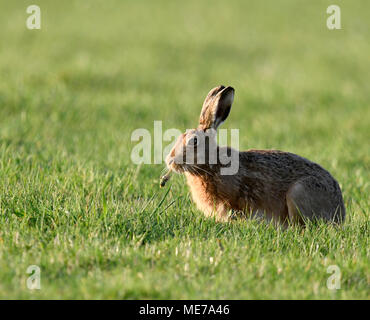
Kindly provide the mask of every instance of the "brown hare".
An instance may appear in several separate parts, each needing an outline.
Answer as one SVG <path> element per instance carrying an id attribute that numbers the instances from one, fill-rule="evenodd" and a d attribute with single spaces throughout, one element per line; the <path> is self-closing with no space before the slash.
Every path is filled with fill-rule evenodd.
<path id="1" fill-rule="evenodd" d="M 225 221 L 238 216 L 245 217 L 264 218 L 277 224 L 303 224 L 308 220 L 321 219 L 338 223 L 344 222 L 345 216 L 345 210 L 341 190 L 337 182 L 330 173 L 317 164 L 295 154 L 274 150 L 250 150 L 242 152 L 229 147 L 219 147 L 213 138 L 217 135 L 208 133 L 215 133 L 219 125 L 228 117 L 234 97 L 234 91 L 232 87 L 218 86 L 210 91 L 205 100 L 201 112 L 198 129 L 188 130 L 180 136 L 166 159 L 166 164 L 170 171 L 185 174 L 193 198 L 198 208 L 208 216 L 213 216 L 219 221 Z M 219 159 L 224 154 L 234 156 L 238 161 L 238 171 L 232 174 L 222 174 L 222 170 L 228 167 Z M 169 174 L 163 177 L 161 187 L 169 178 Z M 216 154 L 216 160 L 211 162 L 210 154 Z M 191 152 L 192 157 L 188 157 Z"/>

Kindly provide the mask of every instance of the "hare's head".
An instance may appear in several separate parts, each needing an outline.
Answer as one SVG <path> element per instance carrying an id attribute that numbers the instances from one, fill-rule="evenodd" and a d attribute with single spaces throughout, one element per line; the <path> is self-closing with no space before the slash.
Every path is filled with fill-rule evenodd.
<path id="1" fill-rule="evenodd" d="M 220 124 L 224 122 L 228 116 L 233 102 L 234 94 L 234 90 L 231 86 L 226 87 L 221 85 L 211 90 L 204 101 L 200 116 L 198 128 L 189 130 L 180 135 L 174 146 L 166 159 L 166 163 L 167 167 L 177 172 L 182 172 L 187 171 L 195 173 L 202 169 L 202 167 L 217 163 L 217 153 L 218 149 L 216 141 L 216 131 Z"/>

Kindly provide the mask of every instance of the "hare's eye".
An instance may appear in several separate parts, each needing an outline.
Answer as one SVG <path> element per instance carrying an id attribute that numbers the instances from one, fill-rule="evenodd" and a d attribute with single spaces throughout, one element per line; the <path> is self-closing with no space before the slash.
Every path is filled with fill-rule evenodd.
<path id="1" fill-rule="evenodd" d="M 189 145 L 191 145 L 196 146 L 198 142 L 197 139 L 197 137 L 195 137 L 189 140 Z"/>

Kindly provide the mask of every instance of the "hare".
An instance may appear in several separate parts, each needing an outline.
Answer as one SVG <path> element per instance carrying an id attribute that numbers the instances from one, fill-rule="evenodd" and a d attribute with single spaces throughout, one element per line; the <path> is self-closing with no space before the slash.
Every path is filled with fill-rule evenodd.
<path id="1" fill-rule="evenodd" d="M 321 166 L 295 154 L 274 150 L 250 150 L 242 152 L 229 147 L 221 147 L 217 145 L 214 138 L 217 128 L 228 117 L 234 98 L 234 90 L 231 86 L 226 87 L 221 85 L 211 90 L 204 101 L 197 129 L 188 130 L 179 137 L 171 151 L 166 158 L 166 164 L 169 171 L 185 174 L 192 196 L 198 208 L 208 216 L 213 216 L 219 221 L 228 221 L 234 217 L 248 217 L 260 219 L 266 219 L 278 225 L 300 224 L 304 225 L 307 220 L 323 219 L 328 222 L 342 223 L 345 218 L 345 208 L 341 191 L 337 181 Z M 233 155 L 238 162 L 237 172 L 230 174 L 222 174 L 222 170 L 228 167 L 219 160 L 222 154 Z M 169 173 L 163 178 L 162 187 L 169 178 Z M 210 154 L 216 154 L 216 160 L 211 162 Z M 191 152 L 192 156 L 191 162 L 188 156 Z M 203 138 L 208 134 L 209 138 Z"/>

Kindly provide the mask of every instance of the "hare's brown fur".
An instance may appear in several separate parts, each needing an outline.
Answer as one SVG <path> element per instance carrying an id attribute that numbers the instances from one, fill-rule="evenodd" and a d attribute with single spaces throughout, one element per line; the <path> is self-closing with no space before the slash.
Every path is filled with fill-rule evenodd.
<path id="1" fill-rule="evenodd" d="M 295 154 L 274 150 L 250 150 L 242 152 L 229 148 L 223 148 L 216 146 L 218 153 L 221 149 L 225 149 L 230 153 L 237 153 L 239 158 L 239 171 L 232 175 L 221 175 L 222 166 L 219 162 L 215 164 L 177 164 L 176 159 L 185 155 L 185 151 L 178 153 L 179 145 L 185 150 L 188 136 L 195 135 L 210 128 L 217 129 L 218 125 L 224 121 L 228 115 L 232 104 L 234 89 L 221 86 L 210 91 L 203 105 L 198 129 L 182 135 L 166 160 L 168 165 L 176 171 L 185 173 L 193 198 L 199 209 L 208 216 L 212 216 L 221 221 L 230 220 L 230 214 L 266 219 L 280 224 L 295 223 L 304 223 L 304 219 L 321 219 L 339 223 L 345 220 L 345 210 L 341 190 L 336 180 L 321 166 Z"/>
<path id="2" fill-rule="evenodd" d="M 230 216 L 230 211 L 253 217 L 264 217 L 268 220 L 284 224 L 289 221 L 302 223 L 304 218 L 323 218 L 329 221 L 341 222 L 344 218 L 345 210 L 339 185 L 335 179 L 322 167 L 306 159 L 291 153 L 274 150 L 251 150 L 244 152 L 240 152 L 240 170 L 238 174 L 229 176 L 220 174 L 218 169 L 212 168 L 213 176 L 203 172 L 197 174 L 185 173 L 194 200 L 199 208 L 210 216 L 214 215 L 218 220 L 228 220 Z"/>

